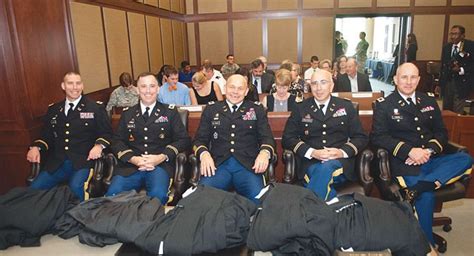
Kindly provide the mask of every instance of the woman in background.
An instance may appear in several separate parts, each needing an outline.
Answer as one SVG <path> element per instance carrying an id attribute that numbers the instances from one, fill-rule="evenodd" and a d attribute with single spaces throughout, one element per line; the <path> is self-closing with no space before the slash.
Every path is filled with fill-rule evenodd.
<path id="1" fill-rule="evenodd" d="M 291 75 L 289 70 L 283 69 L 279 69 L 275 74 L 275 84 L 276 92 L 269 94 L 263 99 L 262 104 L 264 106 L 268 109 L 269 112 L 283 112 L 292 111 L 296 104 L 296 97 L 289 92 L 289 88 L 292 81 Z"/>
<path id="2" fill-rule="evenodd" d="M 406 60 L 406 62 L 412 62 L 416 61 L 416 56 L 418 48 L 417 45 L 417 40 L 415 34 L 411 33 L 407 36 Z"/>
<path id="3" fill-rule="evenodd" d="M 206 76 L 203 72 L 197 72 L 192 76 L 191 80 L 193 85 L 191 92 L 191 99 L 192 105 L 207 105 L 211 101 L 219 101 L 223 100 L 222 94 L 218 85 L 213 81 L 208 80 Z"/>

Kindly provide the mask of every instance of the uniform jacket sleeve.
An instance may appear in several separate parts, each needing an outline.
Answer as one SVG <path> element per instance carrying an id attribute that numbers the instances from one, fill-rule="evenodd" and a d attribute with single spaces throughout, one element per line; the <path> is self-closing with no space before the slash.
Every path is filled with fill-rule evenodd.
<path id="1" fill-rule="evenodd" d="M 351 106 L 347 109 L 350 109 L 349 116 L 351 117 L 348 137 L 348 141 L 339 148 L 344 151 L 349 157 L 353 157 L 363 150 L 367 146 L 369 139 L 367 135 L 363 129 L 359 116 L 358 112 Z"/>
<path id="2" fill-rule="evenodd" d="M 442 153 L 445 147 L 448 142 L 448 138 L 447 131 L 445 127 L 441 112 L 436 102 L 433 99 L 433 104 L 431 105 L 435 107 L 435 112 L 433 116 L 434 120 L 432 123 L 433 124 L 432 129 L 433 134 L 433 138 L 428 141 L 427 147 L 432 149 L 438 154 Z"/>
<path id="3" fill-rule="evenodd" d="M 272 157 L 275 153 L 276 143 L 273 136 L 268 120 L 266 111 L 262 106 L 258 106 L 257 108 L 257 112 L 258 130 L 257 128 L 258 133 L 258 137 L 260 148 L 260 150 L 268 150 Z"/>
<path id="4" fill-rule="evenodd" d="M 53 132 L 51 128 L 51 124 L 50 124 L 53 114 L 53 109 L 55 105 L 54 105 L 50 107 L 49 107 L 46 115 L 44 116 L 43 121 L 43 126 L 41 132 L 41 136 L 33 142 L 31 146 L 35 146 L 40 148 L 40 150 L 44 152 L 48 150 L 50 146 L 54 145 L 53 136 Z"/>
<path id="5" fill-rule="evenodd" d="M 107 114 L 103 105 L 99 105 L 98 107 L 96 121 L 97 119 L 97 140 L 96 138 L 95 144 L 99 144 L 103 146 L 105 148 L 110 146 L 113 135 L 113 134 L 111 126 L 111 122 Z"/>
<path id="6" fill-rule="evenodd" d="M 301 116 L 299 107 L 296 107 L 292 112 L 289 118 L 286 123 L 282 139 L 282 145 L 284 149 L 287 149 L 292 151 L 300 157 L 304 157 L 305 154 L 310 147 L 309 145 L 304 142 L 301 138 L 302 135 L 300 133 L 301 130 L 300 125 Z"/>
<path id="7" fill-rule="evenodd" d="M 200 123 L 196 134 L 193 143 L 193 150 L 195 154 L 198 158 L 204 152 L 209 151 L 209 144 L 211 136 L 211 114 L 212 108 L 215 106 L 207 106 L 202 113 Z"/>

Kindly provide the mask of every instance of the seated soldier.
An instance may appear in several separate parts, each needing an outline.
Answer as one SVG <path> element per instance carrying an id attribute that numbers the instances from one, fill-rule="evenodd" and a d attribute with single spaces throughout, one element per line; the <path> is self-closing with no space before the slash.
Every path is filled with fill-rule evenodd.
<path id="1" fill-rule="evenodd" d="M 263 174 L 267 168 L 271 157 L 275 152 L 275 143 L 264 108 L 257 102 L 252 102 L 243 99 L 248 91 L 248 86 L 244 77 L 240 75 L 235 74 L 230 76 L 226 84 L 226 100 L 209 104 L 203 111 L 199 127 L 193 143 L 195 155 L 200 159 L 201 178 L 199 183 L 221 189 L 228 190 L 232 185 L 238 193 L 258 203 L 255 197 L 264 186 L 264 179 Z"/>
<path id="2" fill-rule="evenodd" d="M 191 105 L 191 97 L 190 90 L 187 85 L 182 83 L 178 82 L 178 71 L 175 67 L 171 66 L 165 69 L 165 76 L 167 81 L 163 84 L 159 90 L 158 99 L 159 102 L 165 104 L 172 104 L 184 106 L 185 105 Z"/>
<path id="3" fill-rule="evenodd" d="M 134 82 L 132 77 L 129 73 L 125 72 L 120 75 L 119 80 L 121 85 L 115 89 L 112 93 L 106 107 L 106 111 L 110 113 L 113 107 L 130 107 L 136 105 L 138 102 L 138 94 L 137 89 L 134 85 Z"/>
<path id="4" fill-rule="evenodd" d="M 358 113 L 351 102 L 331 95 L 334 85 L 331 72 L 319 69 L 313 73 L 311 80 L 311 91 L 313 96 L 296 105 L 286 124 L 282 139 L 283 148 L 291 150 L 296 154 L 298 161 L 297 178 L 306 180 L 305 185 L 324 200 L 330 200 L 337 195 L 331 184 L 343 182 L 347 179 L 352 180 L 358 179 L 354 172 L 356 155 L 365 148 L 368 142 L 368 137 L 363 130 Z"/>
<path id="5" fill-rule="evenodd" d="M 30 187 L 40 189 L 49 189 L 63 182 L 68 182 L 72 191 L 81 201 L 88 198 L 84 185 L 92 174 L 93 161 L 101 156 L 103 148 L 109 147 L 112 134 L 110 122 L 102 103 L 99 104 L 82 95 L 84 86 L 79 73 L 75 72 L 68 72 L 64 76 L 61 86 L 66 95 L 66 99 L 50 106 L 46 115 L 40 138 L 34 141 L 27 154 L 27 161 L 41 163 L 40 151 L 48 153 L 41 171 Z"/>
<path id="6" fill-rule="evenodd" d="M 168 201 L 168 190 L 175 168 L 175 159 L 178 153 L 187 150 L 190 145 L 190 139 L 174 105 L 167 105 L 156 101 L 159 88 L 157 80 L 153 74 L 147 72 L 140 75 L 137 81 L 140 103 L 123 111 L 112 145 L 112 150 L 119 160 L 106 196 L 111 196 L 123 191 L 138 190 L 144 185 L 148 195 L 159 199 L 164 206 Z"/>
<path id="7" fill-rule="evenodd" d="M 433 213 L 435 204 L 434 199 L 434 191 L 444 185 L 450 180 L 461 175 L 468 169 L 472 168 L 472 157 L 465 153 L 446 154 L 442 153 L 448 141 L 448 136 L 439 107 L 433 94 L 429 95 L 416 91 L 420 78 L 418 69 L 413 63 L 405 63 L 398 67 L 394 80 L 397 90 L 385 98 L 377 99 L 374 112 L 371 136 L 371 141 L 374 146 L 386 149 L 390 154 L 390 166 L 393 177 L 401 176 L 407 187 L 401 191 L 403 197 L 415 206 L 421 227 L 430 242 L 434 244 L 432 229 Z"/>

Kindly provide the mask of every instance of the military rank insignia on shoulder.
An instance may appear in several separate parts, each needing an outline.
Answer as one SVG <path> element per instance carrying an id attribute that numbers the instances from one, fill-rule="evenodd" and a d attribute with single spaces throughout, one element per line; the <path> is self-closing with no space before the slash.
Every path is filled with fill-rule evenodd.
<path id="1" fill-rule="evenodd" d="M 175 109 L 175 104 L 170 104 L 168 108 L 171 109 Z"/>
<path id="2" fill-rule="evenodd" d="M 261 102 L 257 101 L 255 101 L 254 104 L 258 106 L 261 105 Z"/>
<path id="3" fill-rule="evenodd" d="M 345 100 L 350 101 L 352 100 L 346 97 L 342 99 L 344 99 Z"/>
<path id="4" fill-rule="evenodd" d="M 51 103 L 47 106 L 49 107 L 53 106 L 55 103 L 53 103 L 55 102 Z"/>
<path id="5" fill-rule="evenodd" d="M 97 104 L 102 105 L 104 103 L 101 101 L 96 101 Z"/>
<path id="6" fill-rule="evenodd" d="M 126 107 L 122 109 L 122 111 L 126 111 L 130 108 L 128 107 Z"/>
<path id="7" fill-rule="evenodd" d="M 427 92 L 427 95 L 431 97 L 435 97 L 435 94 L 431 92 Z"/>
<path id="8" fill-rule="evenodd" d="M 208 105 L 214 105 L 216 103 L 214 101 L 210 101 L 209 100 Z"/>
<path id="9" fill-rule="evenodd" d="M 378 102 L 382 102 L 386 100 L 385 99 L 384 97 L 381 97 L 377 99 Z"/>

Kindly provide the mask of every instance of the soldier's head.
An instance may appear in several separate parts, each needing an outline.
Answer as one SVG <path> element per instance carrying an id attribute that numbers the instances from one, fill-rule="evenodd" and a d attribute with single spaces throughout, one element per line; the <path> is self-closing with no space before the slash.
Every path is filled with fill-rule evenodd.
<path id="1" fill-rule="evenodd" d="M 226 57 L 227 63 L 231 65 L 234 64 L 234 55 L 232 54 L 228 54 Z"/>
<path id="2" fill-rule="evenodd" d="M 366 35 L 366 33 L 364 32 L 360 32 L 359 37 L 361 39 L 365 39 Z"/>
<path id="3" fill-rule="evenodd" d="M 354 77 L 356 76 L 357 72 L 358 64 L 355 58 L 348 58 L 347 63 L 346 61 L 346 66 L 345 71 L 349 76 Z"/>
<path id="4" fill-rule="evenodd" d="M 140 100 L 145 106 L 148 106 L 156 102 L 159 89 L 158 82 L 154 74 L 149 72 L 145 72 L 141 74 L 140 74 L 137 79 L 137 84 Z"/>
<path id="5" fill-rule="evenodd" d="M 119 79 L 120 85 L 126 88 L 131 88 L 131 87 L 134 83 L 132 76 L 127 72 L 123 72 L 119 77 Z"/>
<path id="6" fill-rule="evenodd" d="M 457 44 L 464 39 L 465 35 L 465 29 L 463 26 L 459 25 L 453 25 L 451 29 L 449 34 L 451 42 L 454 44 Z"/>
<path id="7" fill-rule="evenodd" d="M 416 89 L 420 79 L 419 72 L 418 68 L 413 64 L 411 63 L 405 63 L 401 65 L 397 68 L 396 76 L 395 74 L 394 78 L 394 82 L 396 85 L 398 91 L 402 94 L 406 96 L 410 96 L 414 93 Z"/>
<path id="8" fill-rule="evenodd" d="M 241 75 L 237 74 L 234 74 L 229 77 L 226 83 L 226 98 L 230 103 L 234 104 L 238 104 L 243 101 L 249 90 L 248 87 L 246 79 Z"/>
<path id="9" fill-rule="evenodd" d="M 66 97 L 69 101 L 73 101 L 79 98 L 82 94 L 84 86 L 79 73 L 74 71 L 70 71 L 72 72 L 67 72 L 63 77 L 63 81 L 61 84 L 61 88 L 65 91 Z"/>
<path id="10" fill-rule="evenodd" d="M 334 85 L 332 78 L 332 74 L 326 70 L 318 69 L 313 74 L 311 78 L 311 91 L 315 99 L 321 102 L 326 101 L 330 96 L 333 89 Z"/>

